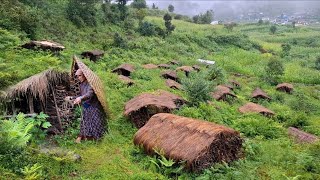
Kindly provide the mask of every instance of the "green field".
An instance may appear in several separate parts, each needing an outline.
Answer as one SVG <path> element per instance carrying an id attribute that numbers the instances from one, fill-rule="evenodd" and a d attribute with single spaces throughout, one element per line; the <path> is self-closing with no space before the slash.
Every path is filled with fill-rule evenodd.
<path id="1" fill-rule="evenodd" d="M 72 162 L 68 158 L 40 155 L 33 152 L 42 144 L 35 141 L 29 142 L 22 150 L 26 155 L 16 156 L 0 149 L 0 179 L 23 179 L 33 175 L 39 175 L 33 179 L 233 179 L 320 179 L 320 143 L 308 144 L 299 144 L 287 135 L 287 127 L 294 126 L 320 137 L 320 72 L 316 65 L 316 61 L 320 56 L 320 27 L 296 27 L 278 26 L 275 34 L 270 33 L 270 25 L 246 24 L 239 24 L 230 32 L 221 25 L 202 25 L 174 19 L 175 30 L 165 38 L 157 35 L 151 36 L 142 36 L 137 30 L 138 22 L 135 18 L 130 29 L 122 23 L 99 23 L 95 27 L 85 26 L 79 28 L 65 18 L 65 12 L 60 9 L 65 7 L 66 1 L 57 1 L 48 4 L 49 8 L 36 11 L 40 17 L 35 34 L 36 39 L 51 39 L 64 45 L 67 48 L 58 55 L 53 55 L 47 51 L 33 51 L 17 47 L 31 39 L 26 33 L 4 21 L 0 21 L 0 92 L 24 79 L 49 68 L 70 72 L 73 54 L 78 55 L 84 50 L 99 49 L 104 50 L 105 56 L 96 63 L 87 60 L 83 60 L 103 81 L 108 104 L 111 111 L 111 119 L 109 119 L 109 132 L 101 142 L 85 142 L 75 145 L 74 140 L 79 130 L 79 121 L 64 134 L 51 138 L 55 145 L 79 154 L 83 160 L 79 162 Z M 213 80 L 212 84 L 226 83 L 232 79 L 241 83 L 241 88 L 234 91 L 238 98 L 229 102 L 212 101 L 221 108 L 217 109 L 203 101 L 193 105 L 187 105 L 172 113 L 179 115 L 206 120 L 230 127 L 240 132 L 244 142 L 243 150 L 245 154 L 244 158 L 229 164 L 223 163 L 214 165 L 198 174 L 179 169 L 179 165 L 167 166 L 161 164 L 158 157 L 147 156 L 141 149 L 133 145 L 133 136 L 138 129 L 123 115 L 125 103 L 137 95 L 162 89 L 175 93 L 189 100 L 190 96 L 184 91 L 174 90 L 166 87 L 164 79 L 160 77 L 161 69 L 147 70 L 141 66 L 148 63 L 160 64 L 175 59 L 185 65 L 195 65 L 199 58 L 217 61 L 215 65 L 223 70 L 224 77 L 219 83 Z M 271 118 L 255 114 L 241 114 L 237 109 L 251 99 L 251 92 L 258 87 L 262 89 L 273 99 L 269 101 L 259 101 L 259 103 L 273 111 L 277 114 Z M 283 74 L 278 77 L 277 83 L 286 82 L 293 84 L 294 90 L 292 94 L 276 91 L 275 84 L 266 81 L 266 68 L 270 60 L 276 60 L 284 66 Z M 131 63 L 137 68 L 130 77 L 135 81 L 135 85 L 128 87 L 119 80 L 116 74 L 110 71 L 122 63 Z M 165 28 L 162 17 L 147 16 L 143 20 Z M 113 42 L 115 33 L 119 33 L 126 45 L 122 47 Z M 283 55 L 282 44 L 289 44 L 291 48 L 287 55 Z M 30 160 L 22 165 L 16 165 L 27 156 Z M 36 163 L 41 167 L 33 172 L 30 168 Z M 210 71 L 201 64 L 201 74 Z M 23 173 L 20 168 L 29 167 L 29 173 Z M 182 72 L 177 74 L 182 79 L 186 78 Z M 267 53 L 260 53 L 259 48 L 265 49 Z M 6 138 L 4 134 L 0 132 L 0 139 Z M 234 76 L 235 72 L 243 76 Z M 179 66 L 172 66 L 173 70 Z"/>

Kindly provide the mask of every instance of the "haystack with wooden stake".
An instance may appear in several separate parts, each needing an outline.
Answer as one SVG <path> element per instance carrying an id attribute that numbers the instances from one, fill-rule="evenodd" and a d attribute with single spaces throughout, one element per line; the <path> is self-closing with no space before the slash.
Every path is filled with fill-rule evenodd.
<path id="1" fill-rule="evenodd" d="M 156 149 L 162 151 L 165 157 L 172 159 L 176 162 L 185 161 L 185 166 L 188 170 L 197 172 L 209 167 L 216 163 L 223 161 L 227 163 L 238 159 L 242 156 L 241 146 L 243 141 L 240 136 L 240 133 L 230 128 L 210 122 L 164 113 L 160 113 L 152 116 L 145 126 L 139 129 L 134 136 L 134 144 L 142 147 L 147 154 L 154 154 Z"/>
<path id="2" fill-rule="evenodd" d="M 273 116 L 275 113 L 272 111 L 260 105 L 255 103 L 250 102 L 240 107 L 239 110 L 242 113 L 259 113 L 265 116 Z"/>
<path id="3" fill-rule="evenodd" d="M 320 139 L 316 136 L 305 132 L 298 129 L 294 127 L 289 127 L 288 130 L 288 134 L 292 137 L 299 143 L 313 143 L 319 140 Z"/>
<path id="4" fill-rule="evenodd" d="M 105 114 L 108 120 L 109 119 L 111 114 L 109 109 L 107 100 L 105 96 L 105 92 L 103 86 L 103 84 L 99 77 L 89 68 L 81 61 L 75 56 L 73 56 L 73 63 L 71 69 L 71 77 L 73 81 L 77 81 L 77 79 L 75 75 L 75 72 L 79 69 L 81 69 L 88 82 L 93 89 L 103 109 L 106 114 Z"/>
<path id="5" fill-rule="evenodd" d="M 237 97 L 236 95 L 232 93 L 230 89 L 228 87 L 221 85 L 219 85 L 215 88 L 217 89 L 213 92 L 211 92 L 211 96 L 215 99 L 219 101 L 221 100 L 226 101 L 228 97 L 233 97 L 233 98 Z"/>
<path id="6" fill-rule="evenodd" d="M 165 70 L 167 71 L 163 71 L 161 74 L 162 77 L 166 79 L 170 79 L 178 82 L 179 80 L 176 72 L 171 70 Z"/>
<path id="7" fill-rule="evenodd" d="M 288 93 L 292 93 L 293 89 L 293 85 L 288 83 L 280 83 L 282 84 L 278 84 L 276 87 L 276 90 L 281 91 Z"/>
<path id="8" fill-rule="evenodd" d="M 22 47 L 28 49 L 36 49 L 49 50 L 53 52 L 58 52 L 64 50 L 65 48 L 64 46 L 56 42 L 51 41 L 47 40 L 43 40 L 41 41 L 31 41 L 21 46 Z"/>
<path id="9" fill-rule="evenodd" d="M 95 62 L 99 59 L 104 56 L 104 52 L 100 50 L 92 50 L 88 51 L 85 51 L 81 53 L 81 56 L 84 58 L 89 58 L 90 60 Z"/>
<path id="10" fill-rule="evenodd" d="M 171 88 L 181 90 L 182 89 L 182 85 L 175 81 L 170 79 L 167 79 L 166 82 L 166 86 L 170 87 Z"/>
<path id="11" fill-rule="evenodd" d="M 134 81 L 128 77 L 126 76 L 120 75 L 118 76 L 120 80 L 129 86 L 132 86 L 134 83 Z"/>
<path id="12" fill-rule="evenodd" d="M 69 80 L 70 80 L 68 73 L 64 72 L 60 72 L 50 69 L 49 69 L 26 79 L 9 88 L 6 92 L 6 94 L 4 97 L 8 103 L 10 107 L 10 112 L 7 113 L 13 115 L 17 112 L 22 112 L 27 115 L 38 114 L 42 112 L 50 116 L 49 117 L 48 121 L 53 125 L 50 129 L 51 133 L 58 133 L 62 131 L 70 124 L 74 116 L 74 108 L 72 105 L 64 104 L 64 98 L 67 96 L 74 96 L 75 92 L 72 88 L 73 84 L 70 84 Z"/>
<path id="13" fill-rule="evenodd" d="M 183 66 L 176 68 L 177 71 L 181 70 L 179 71 L 184 71 L 186 76 L 188 77 L 190 72 L 194 71 L 194 69 L 190 66 Z"/>
<path id="14" fill-rule="evenodd" d="M 201 67 L 198 65 L 193 65 L 192 68 L 198 72 L 200 71 Z"/>
<path id="15" fill-rule="evenodd" d="M 147 64 L 143 65 L 143 68 L 148 69 L 154 69 L 158 68 L 158 66 L 154 64 Z"/>
<path id="16" fill-rule="evenodd" d="M 132 75 L 130 74 L 135 71 L 135 69 L 133 65 L 129 64 L 123 64 L 121 65 L 116 68 L 112 70 L 112 72 L 117 73 L 120 75 L 128 76 Z"/>
<path id="17" fill-rule="evenodd" d="M 259 88 L 256 88 L 252 93 L 251 97 L 255 99 L 264 99 L 271 100 L 271 99 L 264 91 Z"/>
<path id="18" fill-rule="evenodd" d="M 170 65 L 166 64 L 159 64 L 158 67 L 164 69 L 169 69 L 170 67 Z"/>
<path id="19" fill-rule="evenodd" d="M 185 102 L 185 100 L 179 96 L 163 90 L 159 90 L 153 93 L 147 93 L 139 94 L 141 95 L 135 97 L 126 103 L 124 115 L 130 118 L 133 123 L 137 128 L 141 128 L 148 121 L 151 116 L 157 113 L 166 112 L 168 113 L 172 111 L 181 107 Z"/>

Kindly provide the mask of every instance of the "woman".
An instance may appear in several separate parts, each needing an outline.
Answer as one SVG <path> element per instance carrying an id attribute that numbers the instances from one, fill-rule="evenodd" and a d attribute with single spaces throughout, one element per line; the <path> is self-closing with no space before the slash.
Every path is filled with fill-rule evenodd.
<path id="1" fill-rule="evenodd" d="M 80 128 L 80 133 L 75 142 L 80 143 L 82 139 L 83 140 L 90 139 L 99 139 L 104 135 L 105 131 L 105 125 L 104 121 L 105 115 L 103 111 L 103 109 L 94 91 L 88 82 L 82 71 L 78 69 L 75 74 L 81 83 L 80 86 L 80 96 L 76 97 L 75 101 L 74 99 L 74 104 L 82 104 L 82 116 Z"/>

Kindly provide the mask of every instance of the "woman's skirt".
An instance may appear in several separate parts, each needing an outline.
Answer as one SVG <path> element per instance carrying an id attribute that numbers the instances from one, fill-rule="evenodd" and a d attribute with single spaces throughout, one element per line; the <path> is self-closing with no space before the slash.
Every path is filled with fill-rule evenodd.
<path id="1" fill-rule="evenodd" d="M 104 135 L 105 131 L 105 122 L 104 118 L 105 118 L 104 114 L 99 108 L 91 106 L 87 107 L 88 108 L 83 107 L 83 117 L 81 121 L 80 128 L 80 136 L 84 138 L 90 138 L 99 139 Z"/>

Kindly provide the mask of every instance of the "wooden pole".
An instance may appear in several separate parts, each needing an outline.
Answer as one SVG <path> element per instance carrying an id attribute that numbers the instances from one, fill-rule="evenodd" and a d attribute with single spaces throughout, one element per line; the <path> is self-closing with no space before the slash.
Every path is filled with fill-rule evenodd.
<path id="1" fill-rule="evenodd" d="M 54 100 L 56 111 L 58 119 L 59 125 L 60 130 L 63 131 L 62 126 L 60 115 L 57 104 L 55 95 L 54 90 L 53 88 L 52 91 L 52 92 Z"/>
<path id="2" fill-rule="evenodd" d="M 31 115 L 32 114 L 34 113 L 34 109 L 33 98 L 30 93 L 28 96 L 29 110 Z"/>

